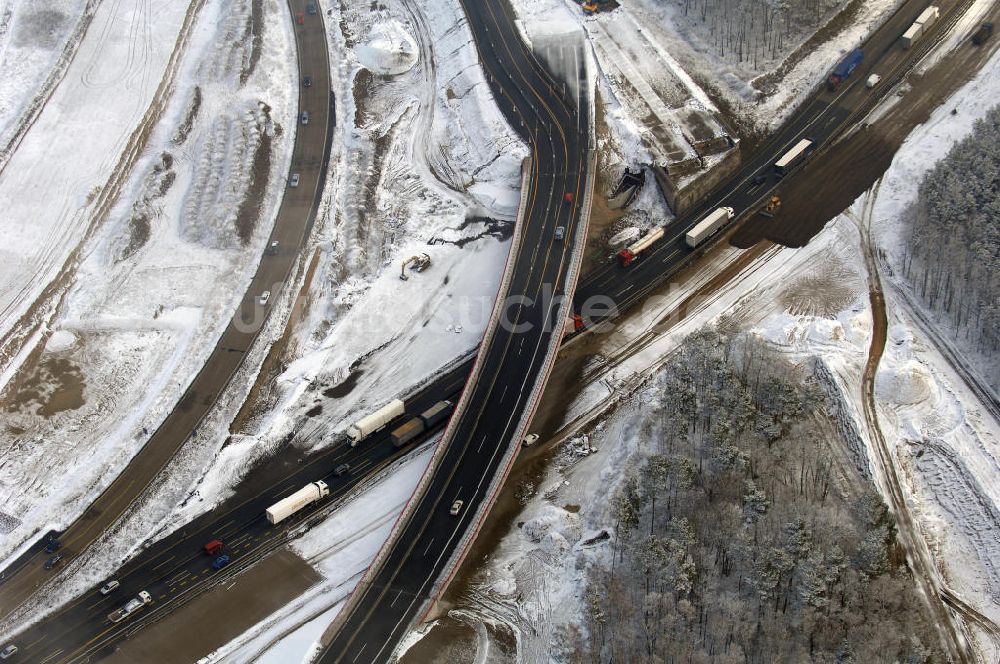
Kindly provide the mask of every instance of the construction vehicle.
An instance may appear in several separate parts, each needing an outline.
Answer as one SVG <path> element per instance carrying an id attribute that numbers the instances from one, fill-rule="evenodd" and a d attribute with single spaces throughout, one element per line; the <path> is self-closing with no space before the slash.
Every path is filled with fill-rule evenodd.
<path id="1" fill-rule="evenodd" d="M 423 253 L 419 256 L 415 255 L 408 258 L 402 262 L 401 267 L 400 280 L 408 280 L 408 276 L 406 274 L 406 268 L 409 263 L 410 265 L 410 269 L 419 273 L 428 268 L 431 264 L 431 260 L 428 254 Z"/>
<path id="2" fill-rule="evenodd" d="M 781 201 L 780 197 L 775 195 L 771 197 L 765 206 L 758 213 L 766 217 L 771 218 L 777 213 L 781 206 Z"/>

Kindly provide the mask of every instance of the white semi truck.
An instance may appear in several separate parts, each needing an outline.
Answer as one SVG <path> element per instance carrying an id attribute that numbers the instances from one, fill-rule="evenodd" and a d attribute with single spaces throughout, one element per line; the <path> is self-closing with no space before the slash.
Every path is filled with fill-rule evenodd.
<path id="1" fill-rule="evenodd" d="M 689 247 L 695 248 L 733 218 L 734 214 L 733 208 L 729 207 L 720 207 L 712 212 L 690 230 L 687 233 L 685 239 Z"/>
<path id="2" fill-rule="evenodd" d="M 353 448 L 364 438 L 385 426 L 396 418 L 404 414 L 404 402 L 399 399 L 395 399 L 380 409 L 358 420 L 347 429 L 347 434 L 351 440 L 350 444 Z"/>
<path id="3" fill-rule="evenodd" d="M 901 39 L 904 48 L 907 49 L 916 41 L 924 35 L 930 27 L 940 16 L 940 11 L 938 7 L 934 6 L 929 6 L 919 15 L 917 19 L 904 33 Z"/>
<path id="4" fill-rule="evenodd" d="M 147 604 L 152 602 L 151 594 L 144 590 L 139 592 L 138 596 L 128 601 L 125 605 L 109 614 L 108 617 L 111 622 L 118 623 Z"/>
<path id="5" fill-rule="evenodd" d="M 782 177 L 803 161 L 813 150 L 814 144 L 812 140 L 804 138 L 800 140 L 777 161 L 774 165 L 774 170 L 778 175 Z"/>
<path id="6" fill-rule="evenodd" d="M 272 524 L 277 524 L 310 504 L 330 495 L 328 486 L 323 480 L 310 483 L 266 509 L 265 514 L 268 521 Z"/>

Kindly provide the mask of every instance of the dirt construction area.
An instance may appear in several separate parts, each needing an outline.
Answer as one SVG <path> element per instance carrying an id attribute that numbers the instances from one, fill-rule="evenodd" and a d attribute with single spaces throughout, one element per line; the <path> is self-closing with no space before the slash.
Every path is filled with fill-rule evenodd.
<path id="1" fill-rule="evenodd" d="M 189 664 L 229 641 L 292 601 L 321 578 L 317 572 L 296 555 L 286 550 L 282 550 L 229 581 L 216 587 L 194 602 L 189 603 L 142 632 L 142 636 L 125 642 L 110 656 L 102 660 L 111 664 L 133 664 L 137 662 L 156 662 L 160 664 Z"/>

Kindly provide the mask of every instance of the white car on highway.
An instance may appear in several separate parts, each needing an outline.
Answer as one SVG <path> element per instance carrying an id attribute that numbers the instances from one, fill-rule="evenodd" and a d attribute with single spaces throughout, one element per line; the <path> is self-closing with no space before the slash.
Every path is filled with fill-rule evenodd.
<path id="1" fill-rule="evenodd" d="M 258 303 L 262 306 L 266 306 L 269 300 L 270 295 L 270 291 L 265 291 L 258 297 Z"/>

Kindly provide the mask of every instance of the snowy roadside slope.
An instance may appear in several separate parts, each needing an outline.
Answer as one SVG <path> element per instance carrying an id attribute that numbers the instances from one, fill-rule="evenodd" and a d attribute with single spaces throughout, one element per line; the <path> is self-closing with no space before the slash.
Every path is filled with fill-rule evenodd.
<path id="1" fill-rule="evenodd" d="M 693 98 L 688 104 L 696 108 L 713 109 L 702 87 L 721 97 L 736 115 L 762 131 L 772 129 L 784 122 L 838 60 L 867 36 L 897 8 L 902 0 L 875 0 L 865 3 L 858 16 L 834 31 L 831 38 L 789 61 L 789 56 L 820 30 L 846 23 L 838 14 L 848 4 L 837 0 L 818 3 L 787 2 L 780 7 L 767 3 L 745 4 L 741 9 L 725 3 L 699 3 L 696 9 L 684 3 L 641 0 L 607 13 L 586 18 L 579 5 L 569 0 L 514 0 L 513 4 L 529 35 L 533 27 L 568 21 L 611 26 L 624 20 L 618 14 L 629 16 L 640 28 L 642 37 L 655 47 L 629 53 L 633 60 L 627 65 L 642 71 L 663 71 L 662 75 L 650 74 L 649 79 L 655 89 L 669 99 L 671 88 L 685 88 Z M 778 26 L 782 36 L 756 37 L 752 49 L 736 49 L 732 43 L 761 29 L 762 24 Z M 781 9 L 800 14 L 791 19 L 772 16 L 769 22 L 760 16 L 760 10 L 777 12 Z M 598 46 L 604 37 L 590 27 L 591 38 Z M 623 90 L 612 82 L 611 88 L 619 98 Z M 724 45 L 715 44 L 721 34 L 729 41 Z M 620 63 L 610 62 L 610 69 L 615 69 Z M 765 42 L 767 53 L 758 52 Z"/>
<path id="2" fill-rule="evenodd" d="M 6 213 L 0 218 L 0 232 L 7 239 L 0 251 L 0 338 L 7 334 L 48 285 L 96 219 L 101 190 L 107 186 L 121 155 L 133 148 L 133 134 L 144 117 L 162 79 L 170 75 L 166 68 L 190 4 L 171 0 L 152 0 L 134 8 L 131 3 L 103 3 L 93 20 L 100 30 L 89 30 L 64 79 L 0 175 L 0 205 Z"/>
<path id="3" fill-rule="evenodd" d="M 10 556 L 44 529 L 64 527 L 120 472 L 175 403 L 214 346 L 253 275 L 280 202 L 294 134 L 296 103 L 294 46 L 286 8 L 278 3 L 266 12 L 259 60 L 254 74 L 241 84 L 249 59 L 249 41 L 237 40 L 250 22 L 250 5 L 234 0 L 210 0 L 204 5 L 179 68 L 177 89 L 106 222 L 86 244 L 76 277 L 58 312 L 44 351 L 11 379 L 7 396 L 0 494 L 3 498 L 0 557 Z M 260 217 L 239 234 L 234 216 L 244 198 L 261 196 Z M 251 192 L 251 175 L 262 154 L 270 165 Z M 160 518 L 177 503 L 153 505 Z M 77 380 L 81 385 L 77 402 L 67 397 Z M 103 564 L 115 564 L 125 552 L 116 550 Z"/>

